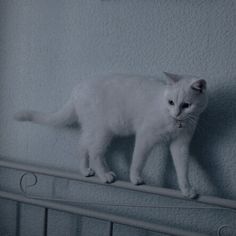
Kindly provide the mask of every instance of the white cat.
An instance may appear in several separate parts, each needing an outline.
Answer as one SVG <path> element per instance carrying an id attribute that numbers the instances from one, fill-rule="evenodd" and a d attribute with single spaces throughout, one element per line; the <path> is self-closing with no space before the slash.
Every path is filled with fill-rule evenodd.
<path id="1" fill-rule="evenodd" d="M 188 174 L 189 145 L 192 137 L 200 114 L 205 108 L 207 104 L 206 85 L 206 81 L 193 76 L 180 75 L 165 73 L 167 78 L 167 84 L 152 77 L 142 76 L 114 75 L 107 76 L 99 79 L 82 81 L 79 84 L 73 91 L 71 97 L 67 103 L 60 111 L 53 113 L 45 113 L 34 111 L 26 111 L 18 112 L 14 117 L 19 121 L 29 121 L 40 124 L 49 125 L 65 125 L 78 121 L 81 125 L 82 129 L 82 133 L 79 156 L 81 161 L 80 167 L 81 173 L 85 176 L 89 176 L 94 175 L 94 171 L 103 182 L 110 183 L 114 181 L 116 176 L 114 172 L 110 171 L 104 159 L 104 154 L 109 143 L 114 135 L 122 136 L 135 134 L 136 139 L 132 162 L 130 170 L 130 179 L 133 184 L 142 184 L 143 182 L 141 175 L 148 154 L 154 145 L 161 142 L 165 142 L 169 145 L 177 174 L 179 186 L 184 196 L 191 198 L 195 197 L 196 193 L 189 183 Z"/>

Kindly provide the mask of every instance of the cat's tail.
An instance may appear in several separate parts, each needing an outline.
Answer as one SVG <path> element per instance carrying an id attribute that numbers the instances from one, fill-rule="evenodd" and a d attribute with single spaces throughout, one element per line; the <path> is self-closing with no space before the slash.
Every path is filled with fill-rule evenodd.
<path id="1" fill-rule="evenodd" d="M 23 122 L 27 121 L 35 123 L 44 125 L 61 126 L 69 125 L 77 121 L 77 118 L 73 102 L 72 101 L 68 101 L 59 111 L 52 113 L 47 113 L 35 111 L 30 110 L 17 112 L 14 116 L 14 119 L 18 121 L 23 121 Z"/>

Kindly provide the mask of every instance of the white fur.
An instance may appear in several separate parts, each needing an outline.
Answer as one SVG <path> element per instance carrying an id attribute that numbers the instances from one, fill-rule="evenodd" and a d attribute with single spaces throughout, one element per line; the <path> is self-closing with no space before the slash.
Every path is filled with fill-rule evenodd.
<path id="1" fill-rule="evenodd" d="M 115 75 L 104 77 L 100 79 L 81 81 L 77 87 L 73 90 L 71 98 L 68 102 L 60 111 L 50 114 L 32 111 L 24 111 L 16 114 L 15 118 L 20 121 L 30 121 L 41 124 L 50 125 L 64 125 L 76 121 L 80 122 L 82 129 L 82 135 L 80 147 L 80 154 L 81 162 L 80 169 L 82 174 L 86 176 L 91 176 L 95 172 L 102 181 L 108 183 L 113 182 L 115 178 L 115 174 L 109 170 L 104 159 L 104 154 L 109 143 L 114 135 L 122 136 L 136 134 L 136 140 L 132 162 L 130 170 L 130 179 L 132 183 L 137 184 L 143 183 L 141 176 L 142 170 L 149 152 L 156 143 L 165 142 L 170 146 L 170 148 L 177 174 L 179 186 L 184 195 L 191 198 L 196 195 L 188 180 L 188 170 L 189 144 L 193 135 L 199 115 L 203 111 L 207 104 L 206 87 L 206 82 L 193 76 L 185 76 L 166 73 L 168 80 L 168 84 L 154 78 L 141 76 Z M 183 108 L 183 103 L 187 103 L 192 104 L 187 108 Z M 175 105 L 169 105 L 169 100 L 173 101 Z M 94 171 L 90 167 L 89 162 L 93 165 Z"/>

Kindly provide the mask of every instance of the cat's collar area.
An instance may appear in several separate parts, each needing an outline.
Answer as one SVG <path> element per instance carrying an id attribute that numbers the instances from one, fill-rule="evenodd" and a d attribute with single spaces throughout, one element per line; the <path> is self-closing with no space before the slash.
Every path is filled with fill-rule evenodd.
<path id="1" fill-rule="evenodd" d="M 183 126 L 182 121 L 178 120 L 176 121 L 178 128 L 183 128 Z"/>

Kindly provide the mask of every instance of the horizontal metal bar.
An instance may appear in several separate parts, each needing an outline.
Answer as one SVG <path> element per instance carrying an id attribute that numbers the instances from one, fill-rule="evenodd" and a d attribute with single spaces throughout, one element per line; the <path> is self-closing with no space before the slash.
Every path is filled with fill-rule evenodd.
<path id="1" fill-rule="evenodd" d="M 145 185 L 141 185 L 137 186 L 125 181 L 117 181 L 111 184 L 105 184 L 100 181 L 97 177 L 85 177 L 81 176 L 77 173 L 67 172 L 61 170 L 49 168 L 32 166 L 33 165 L 24 164 L 8 161 L 2 159 L 0 162 L 0 166 L 7 168 L 15 169 L 20 170 L 51 176 L 79 181 L 89 183 L 120 188 L 141 192 L 155 194 L 172 198 L 174 198 L 202 203 L 228 208 L 236 210 L 236 200 L 232 200 L 211 196 L 205 196 L 201 195 L 196 199 L 192 200 L 187 198 L 183 196 L 181 192 L 177 190 L 162 188 L 153 186 Z"/>
<path id="2" fill-rule="evenodd" d="M 86 209 L 79 207 L 60 203 L 56 203 L 52 201 L 35 199 L 27 198 L 24 196 L 19 194 L 2 191 L 0 191 L 0 198 L 12 200 L 24 203 L 52 209 L 70 213 L 76 214 L 107 221 L 130 226 L 137 228 L 141 228 L 143 229 L 175 236 L 207 236 L 207 234 L 194 232 L 189 231 L 180 229 L 173 227 L 165 226 L 161 225 L 133 219 L 126 217 L 118 216 L 113 214 L 100 212 Z"/>

